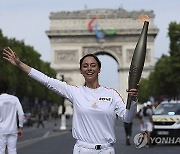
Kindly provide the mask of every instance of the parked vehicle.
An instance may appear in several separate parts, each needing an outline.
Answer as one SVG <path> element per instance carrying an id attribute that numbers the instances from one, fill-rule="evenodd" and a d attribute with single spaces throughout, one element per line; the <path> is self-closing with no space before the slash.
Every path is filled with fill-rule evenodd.
<path id="1" fill-rule="evenodd" d="M 33 117 L 32 119 L 32 114 L 30 113 L 24 113 L 24 126 L 32 127 L 34 122 Z"/>
<path id="2" fill-rule="evenodd" d="M 175 138 L 180 138 L 180 101 L 167 101 L 160 103 L 156 109 L 155 108 L 155 112 L 152 118 L 153 118 L 154 128 L 153 133 L 152 131 L 151 137 L 161 138 L 164 137 L 164 140 L 169 138 L 170 141 L 175 141 Z"/>

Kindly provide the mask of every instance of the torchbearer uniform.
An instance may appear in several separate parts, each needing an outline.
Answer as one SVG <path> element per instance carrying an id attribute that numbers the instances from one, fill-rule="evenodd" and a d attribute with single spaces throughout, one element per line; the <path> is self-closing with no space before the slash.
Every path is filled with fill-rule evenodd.
<path id="1" fill-rule="evenodd" d="M 7 94 L 1 94 L 0 97 L 0 154 L 4 154 L 5 152 L 6 144 L 7 146 L 8 154 L 14 154 L 18 153 L 16 152 L 17 136 L 18 138 L 17 131 L 18 133 L 17 124 L 17 114 L 18 116 L 19 122 L 19 126 L 22 127 L 23 127 L 24 115 L 24 113 L 21 105 L 18 98 L 15 96 L 14 96 Z"/>
<path id="2" fill-rule="evenodd" d="M 40 72 L 32 68 L 29 74 L 29 76 L 33 78 L 41 83 L 58 94 L 68 99 L 72 102 L 73 108 L 72 134 L 77 141 L 75 145 L 73 154 L 101 154 L 99 153 L 108 154 L 115 154 L 113 145 L 116 141 L 114 130 L 116 116 L 120 117 L 125 122 L 131 122 L 136 112 L 137 102 L 133 101 L 130 110 L 126 110 L 126 106 L 122 98 L 117 91 L 111 88 L 108 88 L 101 86 L 95 89 L 88 88 L 87 86 L 75 86 L 69 85 L 65 82 L 60 81 L 56 79 L 51 78 Z"/>

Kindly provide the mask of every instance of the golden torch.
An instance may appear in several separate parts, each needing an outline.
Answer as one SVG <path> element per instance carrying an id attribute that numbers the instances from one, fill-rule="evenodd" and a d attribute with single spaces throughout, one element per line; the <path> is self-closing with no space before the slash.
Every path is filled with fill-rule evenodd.
<path id="1" fill-rule="evenodd" d="M 132 58 L 129 72 L 128 85 L 128 89 L 138 88 L 137 87 L 137 86 L 141 77 L 142 72 L 144 65 L 146 53 L 147 35 L 148 30 L 149 20 L 148 16 L 140 16 L 140 20 L 144 23 L 143 28 L 141 32 L 140 37 L 135 48 Z M 133 98 L 134 97 L 129 94 L 128 95 L 126 107 L 129 111 L 131 104 L 131 102 Z"/>

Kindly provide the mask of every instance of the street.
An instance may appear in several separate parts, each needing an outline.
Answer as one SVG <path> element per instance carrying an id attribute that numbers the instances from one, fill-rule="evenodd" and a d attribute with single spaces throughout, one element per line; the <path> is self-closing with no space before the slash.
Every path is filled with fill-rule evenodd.
<path id="1" fill-rule="evenodd" d="M 60 126 L 60 120 L 58 121 L 59 125 L 55 128 L 52 120 L 45 122 L 45 128 L 36 128 L 36 122 L 33 127 L 25 127 L 24 130 L 24 136 L 18 142 L 18 148 L 17 150 L 18 154 L 72 154 L 73 147 L 75 143 L 75 141 L 72 137 L 71 132 L 71 121 L 69 118 L 67 121 L 67 130 L 59 130 Z M 115 150 L 117 154 L 145 154 L 143 153 L 150 154 L 164 154 L 162 153 L 169 154 L 178 154 L 180 149 L 180 145 L 161 145 L 159 144 L 148 148 L 144 147 L 139 149 L 136 149 L 134 143 L 133 144 L 133 139 L 136 134 L 140 132 L 139 127 L 139 120 L 135 119 L 133 123 L 133 133 L 131 141 L 132 144 L 129 146 L 126 145 L 125 138 L 125 133 L 122 121 L 121 120 L 117 120 L 115 128 L 116 137 L 117 141 L 115 145 Z"/>

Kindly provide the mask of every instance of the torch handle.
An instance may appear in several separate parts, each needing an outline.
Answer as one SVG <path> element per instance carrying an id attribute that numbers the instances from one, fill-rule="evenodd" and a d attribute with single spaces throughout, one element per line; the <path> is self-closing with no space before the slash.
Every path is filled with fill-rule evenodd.
<path id="1" fill-rule="evenodd" d="M 136 88 L 138 83 L 139 83 L 144 65 L 146 53 L 147 36 L 147 34 L 149 22 L 145 21 L 144 24 L 143 28 L 141 32 L 141 34 L 134 51 L 131 62 L 129 73 L 128 85 L 128 89 Z M 132 96 L 128 94 L 126 109 L 130 110 L 131 102 L 133 100 L 133 96 Z"/>
<path id="2" fill-rule="evenodd" d="M 128 96 L 126 107 L 127 110 L 130 110 L 131 103 L 132 97 L 129 93 Z"/>

